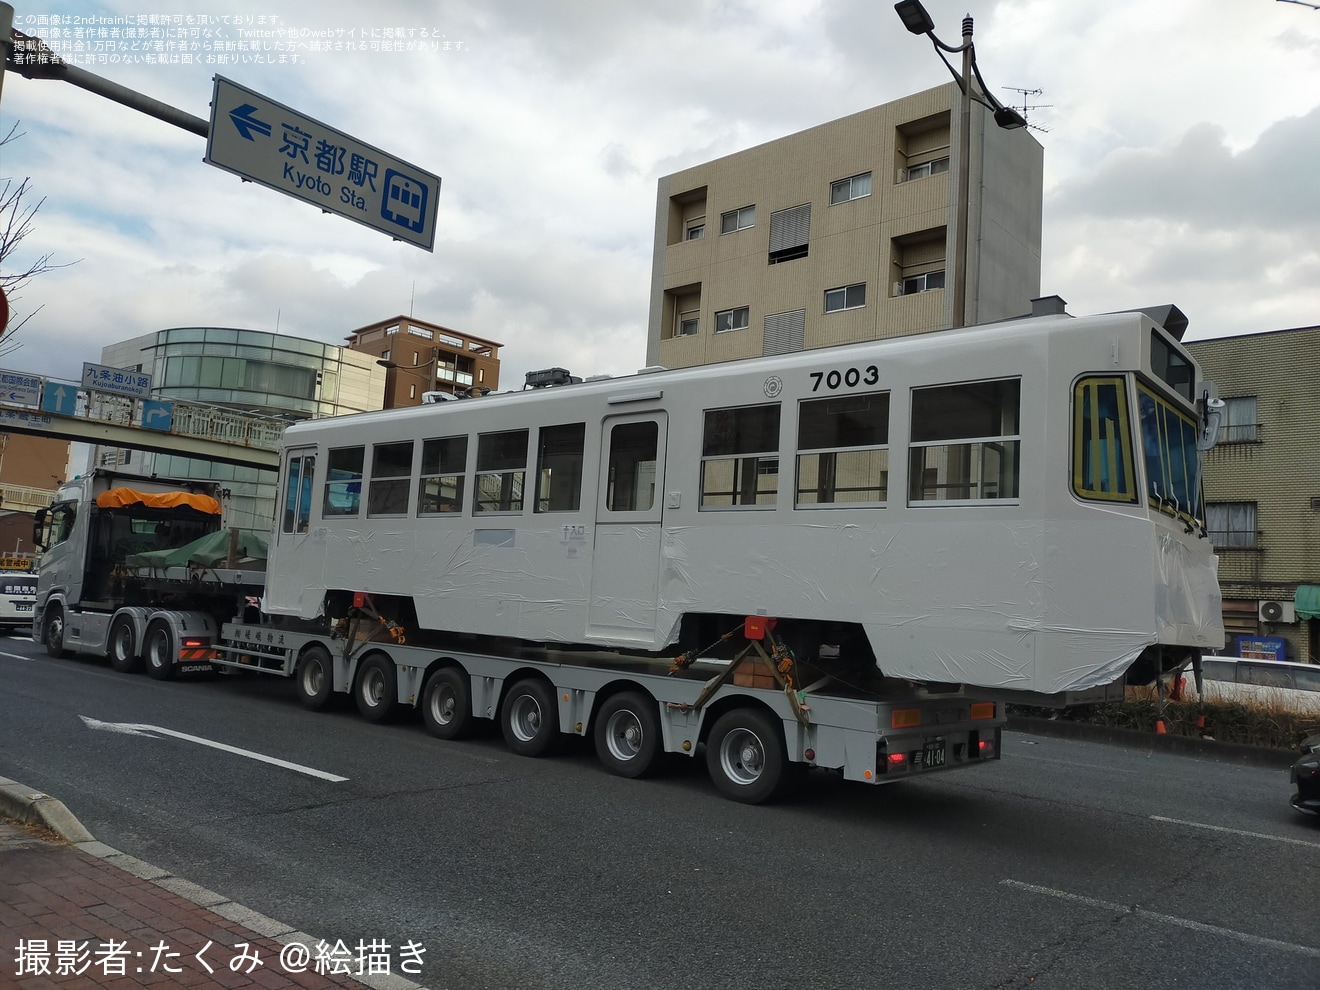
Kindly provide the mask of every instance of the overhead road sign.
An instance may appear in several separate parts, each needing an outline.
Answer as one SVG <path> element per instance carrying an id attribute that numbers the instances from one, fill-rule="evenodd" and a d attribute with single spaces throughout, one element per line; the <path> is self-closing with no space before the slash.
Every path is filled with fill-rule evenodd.
<path id="1" fill-rule="evenodd" d="M 85 389 L 144 399 L 150 395 L 152 383 L 152 375 L 88 363 L 84 363 L 81 381 L 81 387 Z"/>
<path id="2" fill-rule="evenodd" d="M 254 91 L 215 75 L 206 158 L 207 163 L 430 251 L 433 250 L 440 178 Z"/>
<path id="3" fill-rule="evenodd" d="M 155 400 L 144 400 L 142 406 L 141 425 L 145 428 L 170 432 L 172 424 L 173 407 L 171 402 Z"/>
<path id="4" fill-rule="evenodd" d="M 10 405 L 27 406 L 38 406 L 39 402 L 42 380 L 39 376 L 33 376 L 14 371 L 0 370 L 0 401 Z"/>
<path id="5" fill-rule="evenodd" d="M 74 416 L 76 411 L 78 387 L 67 383 L 48 381 L 44 384 L 41 407 L 44 412 L 52 413 L 63 416 Z"/>

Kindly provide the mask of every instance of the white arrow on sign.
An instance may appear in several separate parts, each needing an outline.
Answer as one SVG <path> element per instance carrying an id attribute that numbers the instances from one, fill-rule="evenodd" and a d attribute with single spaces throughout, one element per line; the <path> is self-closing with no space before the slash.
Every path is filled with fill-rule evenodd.
<path id="1" fill-rule="evenodd" d="M 107 722 L 84 716 L 80 716 L 88 728 L 124 734 L 144 736 L 149 738 L 170 737 L 195 743 L 295 771 L 332 782 L 346 782 L 348 778 L 203 738 L 161 727 L 144 724 Z"/>

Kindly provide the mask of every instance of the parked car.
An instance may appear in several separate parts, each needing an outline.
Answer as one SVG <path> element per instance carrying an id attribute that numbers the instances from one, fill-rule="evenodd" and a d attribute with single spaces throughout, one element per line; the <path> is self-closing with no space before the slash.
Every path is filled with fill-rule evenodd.
<path id="1" fill-rule="evenodd" d="M 1292 806 L 1298 811 L 1309 815 L 1320 816 L 1320 734 L 1305 738 L 1301 744 L 1302 754 L 1292 767 L 1290 779 L 1297 789 L 1291 800 Z"/>
<path id="2" fill-rule="evenodd" d="M 1210 701 L 1234 701 L 1259 702 L 1294 711 L 1320 713 L 1320 665 L 1313 664 L 1206 655 L 1202 657 L 1204 699 Z M 1183 695 L 1190 700 L 1197 700 L 1195 679 L 1190 667 L 1184 671 Z"/>

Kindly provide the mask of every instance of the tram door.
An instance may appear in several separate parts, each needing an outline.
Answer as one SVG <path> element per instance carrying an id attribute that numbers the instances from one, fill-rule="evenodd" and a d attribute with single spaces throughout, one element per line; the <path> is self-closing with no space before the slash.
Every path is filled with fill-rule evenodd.
<path id="1" fill-rule="evenodd" d="M 599 483 L 587 635 L 634 642 L 647 646 L 654 645 L 661 556 L 661 518 L 667 419 L 663 411 L 609 417 L 602 423 L 601 477 Z"/>

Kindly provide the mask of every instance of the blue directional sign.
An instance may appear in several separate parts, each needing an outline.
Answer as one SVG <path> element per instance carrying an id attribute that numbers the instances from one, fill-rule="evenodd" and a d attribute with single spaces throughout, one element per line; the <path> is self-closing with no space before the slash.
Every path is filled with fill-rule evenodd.
<path id="1" fill-rule="evenodd" d="M 81 383 L 81 388 L 135 398 L 146 398 L 150 395 L 152 383 L 152 375 L 123 369 L 104 366 L 84 362 Z"/>
<path id="2" fill-rule="evenodd" d="M 165 401 L 147 399 L 143 401 L 141 424 L 144 428 L 169 432 L 172 424 L 172 403 Z"/>
<path id="3" fill-rule="evenodd" d="M 214 83 L 206 163 L 360 223 L 429 251 L 433 248 L 441 178 L 218 75 Z"/>
<path id="4" fill-rule="evenodd" d="M 76 404 L 78 388 L 70 384 L 48 381 L 43 386 L 41 407 L 42 411 L 63 416 L 74 416 L 76 412 Z"/>

